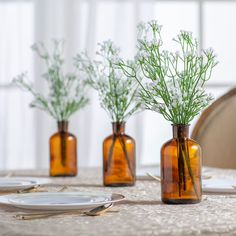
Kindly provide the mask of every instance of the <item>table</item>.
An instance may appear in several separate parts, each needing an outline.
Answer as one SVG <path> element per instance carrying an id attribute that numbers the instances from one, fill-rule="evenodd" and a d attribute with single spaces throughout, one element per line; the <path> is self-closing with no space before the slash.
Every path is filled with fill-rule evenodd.
<path id="1" fill-rule="evenodd" d="M 119 212 L 108 213 L 102 216 L 95 217 L 71 215 L 61 216 L 57 216 L 46 219 L 40 219 L 28 221 L 18 220 L 13 217 L 16 213 L 24 212 L 24 210 L 6 206 L 0 205 L 0 235 L 22 235 L 26 236 L 43 235 L 77 235 L 81 236 L 88 235 L 94 236 L 105 235 L 114 236 L 133 235 L 137 236 L 142 235 L 222 235 L 236 235 L 236 195 L 231 194 L 219 195 L 218 194 L 204 195 L 203 200 L 200 204 L 192 205 L 165 205 L 161 203 L 160 194 L 160 184 L 156 181 L 146 178 L 138 179 L 135 187 L 126 187 L 106 188 L 102 186 L 102 175 L 100 169 L 81 169 L 77 178 L 52 178 L 52 185 L 44 187 L 50 191 L 59 189 L 61 185 L 70 185 L 69 190 L 78 191 L 100 191 L 109 193 L 113 192 L 122 194 L 126 196 L 126 200 L 122 203 L 118 204 L 113 208 Z M 15 171 L 14 176 L 47 176 L 47 171 L 29 171 Z M 236 170 L 229 170 L 211 169 L 211 175 L 216 175 L 220 177 L 229 176 L 236 177 Z M 2 171 L 0 175 L 7 174 Z"/>

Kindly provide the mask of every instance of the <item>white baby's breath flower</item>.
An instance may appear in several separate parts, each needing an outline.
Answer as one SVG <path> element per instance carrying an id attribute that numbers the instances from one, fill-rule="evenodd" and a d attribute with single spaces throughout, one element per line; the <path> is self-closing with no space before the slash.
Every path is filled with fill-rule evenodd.
<path id="1" fill-rule="evenodd" d="M 170 51 L 164 50 L 162 52 L 163 57 L 164 56 L 168 56 L 169 52 Z"/>
<path id="2" fill-rule="evenodd" d="M 203 50 L 203 53 L 208 57 L 213 57 L 211 58 L 216 57 L 217 57 L 217 56 L 212 48 L 207 48 L 209 49 Z"/>
<path id="3" fill-rule="evenodd" d="M 119 53 L 120 49 L 114 45 L 112 41 L 108 40 L 98 44 L 99 48 L 98 53 L 98 59 L 95 66 L 94 60 L 92 60 L 88 57 L 84 60 L 88 61 L 85 63 L 81 59 L 76 62 L 80 64 L 83 62 L 82 66 L 78 67 L 86 74 L 88 83 L 95 89 L 98 91 L 99 96 L 101 105 L 106 111 L 114 122 L 126 121 L 129 117 L 140 109 L 141 100 L 136 99 L 136 95 L 139 91 L 137 81 L 129 78 L 127 78 L 127 74 L 133 73 L 132 67 L 136 64 L 132 61 L 128 61 L 125 67 L 126 69 L 126 74 L 123 73 L 120 67 L 121 63 L 123 65 L 124 61 L 120 57 Z"/>
<path id="4" fill-rule="evenodd" d="M 145 59 L 143 58 L 148 58 L 149 56 L 148 52 L 143 50 L 140 51 L 136 54 L 135 59 L 137 61 Z"/>
<path id="5" fill-rule="evenodd" d="M 63 70 L 64 62 L 63 53 L 64 41 L 60 40 L 53 40 L 53 45 L 54 47 L 51 53 L 43 43 L 38 43 L 33 45 L 32 48 L 37 54 L 40 57 L 44 60 L 47 70 L 42 77 L 46 80 L 48 87 L 48 94 L 42 94 L 38 92 L 34 89 L 32 85 L 25 81 L 23 77 L 19 78 L 17 82 L 19 86 L 26 89 L 33 95 L 35 100 L 31 102 L 31 106 L 45 111 L 55 119 L 58 121 L 68 121 L 71 115 L 79 109 L 83 107 L 87 104 L 88 100 L 86 97 L 86 88 L 85 83 L 82 83 L 81 79 L 79 79 L 77 75 L 73 73 L 66 74 Z"/>
<path id="6" fill-rule="evenodd" d="M 137 25 L 137 30 L 142 31 L 146 30 L 146 23 L 142 21 Z"/>
<path id="7" fill-rule="evenodd" d="M 187 51 L 184 53 L 184 57 L 187 57 L 185 58 L 192 56 L 193 56 L 191 51 Z"/>
<path id="8" fill-rule="evenodd" d="M 148 85 L 149 89 L 150 88 L 156 87 L 156 82 L 150 82 Z"/>
<path id="9" fill-rule="evenodd" d="M 180 55 L 180 51 L 176 51 L 175 54 L 176 57 L 180 57 L 181 53 Z"/>
<path id="10" fill-rule="evenodd" d="M 152 106 L 151 109 L 152 110 L 159 113 L 161 110 L 159 104 L 156 104 Z"/>
<path id="11" fill-rule="evenodd" d="M 138 27 L 141 33 L 137 45 L 138 52 L 135 58 L 136 66 L 131 65 L 132 69 L 137 73 L 130 74 L 130 78 L 136 78 L 141 84 L 140 89 L 141 88 L 140 96 L 147 109 L 153 110 L 162 114 L 164 118 L 170 121 L 174 124 L 189 124 L 192 120 L 201 110 L 207 106 L 212 99 L 206 92 L 204 89 L 204 85 L 211 73 L 211 71 L 216 64 L 214 51 L 210 49 L 203 52 L 203 54 L 199 54 L 199 46 L 198 42 L 193 36 L 192 32 L 182 30 L 173 41 L 178 44 L 180 52 L 178 51 L 174 52 L 162 51 L 160 46 L 162 46 L 161 35 L 161 26 L 158 25 L 157 21 L 150 21 L 146 23 L 141 23 Z M 146 79 L 141 82 L 138 80 L 143 77 Z"/>
<path id="12" fill-rule="evenodd" d="M 160 32 L 162 28 L 162 25 L 158 24 L 159 23 L 155 20 L 152 20 L 147 23 L 153 28 L 151 29 L 158 31 L 156 32 Z"/>
<path id="13" fill-rule="evenodd" d="M 191 31 L 181 30 L 180 33 L 181 31 L 181 35 L 192 37 L 192 33 L 193 34 Z"/>
<path id="14" fill-rule="evenodd" d="M 142 111 L 143 111 L 147 109 L 146 105 L 142 103 L 141 102 L 140 109 Z M 139 101 L 141 101 L 140 99 Z"/>

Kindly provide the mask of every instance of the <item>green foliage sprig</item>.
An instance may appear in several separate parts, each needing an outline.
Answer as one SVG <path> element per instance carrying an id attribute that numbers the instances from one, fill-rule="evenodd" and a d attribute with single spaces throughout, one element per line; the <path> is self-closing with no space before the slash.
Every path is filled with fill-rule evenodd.
<path id="1" fill-rule="evenodd" d="M 94 89 L 98 91 L 101 105 L 103 109 L 104 108 L 111 118 L 113 122 L 121 122 L 125 121 L 133 114 L 137 112 L 141 109 L 141 103 L 137 100 L 138 88 L 139 87 L 137 82 L 131 78 L 127 78 L 117 66 L 117 62 L 121 60 L 119 53 L 120 49 L 116 47 L 112 41 L 108 40 L 100 44 L 98 44 L 100 49 L 97 53 L 99 60 L 94 60 L 90 59 L 86 52 L 81 53 L 76 56 L 75 61 L 75 65 L 77 66 L 78 70 L 84 73 L 88 82 Z M 126 62 L 131 65 L 132 61 Z"/>
<path id="2" fill-rule="evenodd" d="M 128 78 L 135 78 L 139 83 L 141 87 L 140 97 L 147 109 L 161 113 L 166 119 L 174 124 L 189 124 L 198 113 L 208 105 L 213 98 L 210 94 L 207 94 L 204 87 L 206 82 L 211 78 L 212 70 L 217 64 L 216 57 L 212 49 L 204 50 L 200 53 L 198 41 L 194 39 L 191 32 L 183 31 L 173 39 L 181 50 L 174 53 L 162 49 L 163 44 L 161 36 L 161 32 L 162 26 L 158 25 L 156 21 L 151 21 L 146 23 L 140 23 L 138 26 L 138 52 L 136 56 L 136 63 L 138 67 L 134 67 L 121 60 L 118 64 Z M 147 79 L 140 82 L 137 71 L 137 68 L 141 71 L 141 75 Z"/>
<path id="3" fill-rule="evenodd" d="M 31 93 L 34 97 L 34 101 L 30 104 L 32 108 L 35 107 L 45 111 L 58 121 L 68 121 L 69 117 L 79 109 L 83 107 L 88 103 L 88 99 L 85 94 L 85 90 L 86 83 L 80 79 L 78 77 L 75 73 L 66 74 L 63 72 L 64 60 L 63 55 L 64 41 L 53 40 L 54 48 L 50 54 L 43 43 L 34 44 L 31 49 L 36 52 L 39 57 L 43 59 L 47 68 L 47 72 L 41 76 L 46 80 L 49 90 L 49 94 L 46 96 L 38 92 L 34 89 L 32 84 L 26 81 L 26 73 L 21 74 L 14 79 L 13 82 L 20 87 L 25 89 Z"/>

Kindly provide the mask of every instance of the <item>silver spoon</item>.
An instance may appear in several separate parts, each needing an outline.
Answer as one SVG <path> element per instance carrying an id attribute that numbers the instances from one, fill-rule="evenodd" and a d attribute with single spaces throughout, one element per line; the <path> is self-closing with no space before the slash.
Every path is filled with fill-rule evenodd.
<path id="1" fill-rule="evenodd" d="M 14 216 L 16 218 L 22 220 L 26 220 L 39 219 L 46 218 L 59 215 L 76 214 L 80 214 L 90 216 L 98 216 L 103 214 L 107 211 L 112 207 L 113 207 L 113 203 L 109 203 L 104 205 L 96 207 L 88 211 L 75 210 L 67 211 L 46 212 L 27 213 L 22 214 L 18 214 Z"/>

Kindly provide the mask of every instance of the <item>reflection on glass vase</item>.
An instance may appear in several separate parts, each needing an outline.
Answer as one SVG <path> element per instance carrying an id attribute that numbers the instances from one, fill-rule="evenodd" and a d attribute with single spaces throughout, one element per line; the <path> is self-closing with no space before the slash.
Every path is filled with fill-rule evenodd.
<path id="1" fill-rule="evenodd" d="M 57 176 L 76 176 L 77 174 L 77 146 L 76 148 L 77 142 L 76 137 L 72 134 L 68 132 L 68 122 L 66 121 L 62 121 L 58 122 L 58 132 L 52 135 L 50 139 L 50 176 L 56 177 Z"/>
<path id="2" fill-rule="evenodd" d="M 135 184 L 136 177 L 135 156 L 135 140 L 129 136 L 125 134 L 125 122 L 114 122 L 112 124 L 113 130 L 113 134 L 106 138 L 103 143 L 103 180 L 105 186 L 131 186 Z"/>
<path id="3" fill-rule="evenodd" d="M 201 183 L 201 149 L 199 145 L 193 140 L 189 138 L 189 125 L 173 125 L 173 138 L 162 146 L 161 153 L 161 179 L 162 201 L 168 204 L 185 204 L 200 203 L 202 194 Z"/>

